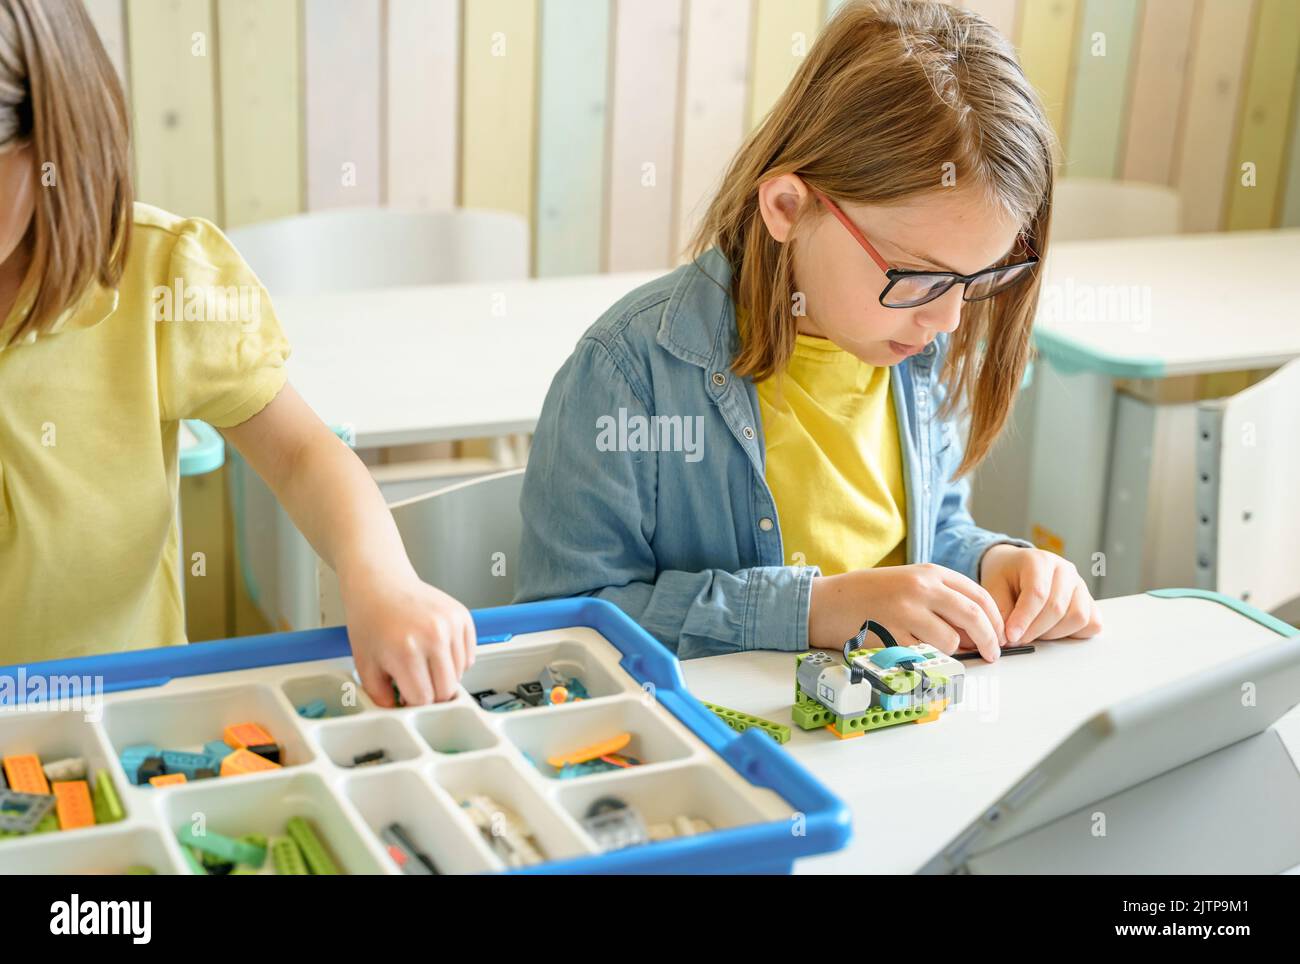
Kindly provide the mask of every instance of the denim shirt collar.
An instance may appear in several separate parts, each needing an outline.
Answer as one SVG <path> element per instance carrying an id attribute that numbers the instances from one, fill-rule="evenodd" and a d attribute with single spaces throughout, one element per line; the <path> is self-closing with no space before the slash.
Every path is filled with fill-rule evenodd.
<path id="1" fill-rule="evenodd" d="M 712 371 L 728 371 L 739 347 L 734 307 L 730 291 L 732 269 L 716 246 L 701 254 L 695 261 L 682 267 L 664 312 L 657 335 L 658 344 L 678 359 Z"/>

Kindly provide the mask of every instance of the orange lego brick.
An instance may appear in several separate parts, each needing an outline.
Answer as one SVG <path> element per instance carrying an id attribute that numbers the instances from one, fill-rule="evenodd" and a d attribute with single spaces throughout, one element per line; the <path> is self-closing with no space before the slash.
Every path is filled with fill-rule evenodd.
<path id="1" fill-rule="evenodd" d="M 65 831 L 95 825 L 94 810 L 88 781 L 56 781 L 53 785 L 53 794 L 56 799 L 56 810 L 60 829 Z"/>
<path id="2" fill-rule="evenodd" d="M 242 749 L 252 746 L 271 744 L 276 742 L 269 732 L 259 724 L 251 722 L 231 725 L 225 728 L 223 736 L 225 743 L 235 749 Z"/>
<path id="3" fill-rule="evenodd" d="M 148 782 L 153 786 L 157 787 L 170 785 L 183 784 L 187 782 L 187 778 L 185 774 L 181 772 L 175 772 L 158 775 L 150 778 Z"/>
<path id="4" fill-rule="evenodd" d="M 222 761 L 220 775 L 223 777 L 248 773 L 280 769 L 279 765 L 246 749 L 241 748 L 236 750 L 225 757 Z"/>
<path id="5" fill-rule="evenodd" d="M 2 762 L 6 778 L 10 789 L 16 792 L 46 795 L 50 795 L 50 788 L 37 755 L 33 754 L 6 756 Z"/>
<path id="6" fill-rule="evenodd" d="M 598 743 L 572 752 L 554 755 L 547 758 L 547 762 L 558 770 L 567 764 L 574 765 L 590 761 L 606 755 L 614 754 L 623 749 L 631 742 L 631 733 L 622 733 Z"/>

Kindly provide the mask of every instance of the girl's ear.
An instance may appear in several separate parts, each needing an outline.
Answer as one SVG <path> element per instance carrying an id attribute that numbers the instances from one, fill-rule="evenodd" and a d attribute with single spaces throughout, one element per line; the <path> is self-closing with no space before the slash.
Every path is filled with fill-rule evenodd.
<path id="1" fill-rule="evenodd" d="M 771 236 L 779 243 L 785 243 L 791 238 L 798 212 L 811 194 L 807 186 L 796 174 L 782 174 L 761 182 L 758 188 L 758 204 L 760 213 Z"/>

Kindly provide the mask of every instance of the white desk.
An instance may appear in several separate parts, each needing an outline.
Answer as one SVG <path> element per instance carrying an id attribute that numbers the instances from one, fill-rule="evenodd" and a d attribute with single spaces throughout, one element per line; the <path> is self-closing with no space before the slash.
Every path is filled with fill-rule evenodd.
<path id="1" fill-rule="evenodd" d="M 1155 404 L 1116 390 L 1115 379 L 1160 379 L 1276 367 L 1300 356 L 1300 230 L 1062 243 L 1049 250 L 1034 337 L 1042 360 L 1017 416 L 1018 430 L 1001 440 L 995 466 L 973 500 L 993 528 L 1019 531 L 1074 561 L 1096 595 L 1123 595 L 1162 585 L 1197 585 L 1195 486 L 1196 403 Z M 1104 553 L 1105 576 L 1094 573 L 1094 553 Z"/>
<path id="2" fill-rule="evenodd" d="M 290 380 L 324 422 L 353 428 L 358 449 L 527 433 L 534 429 L 551 381 L 584 332 L 623 295 L 665 272 L 639 272 L 484 284 L 454 284 L 276 298 L 274 307 L 293 350 L 288 366 Z"/>
<path id="3" fill-rule="evenodd" d="M 964 701 L 930 724 L 903 724 L 842 742 L 824 730 L 802 731 L 795 726 L 786 750 L 853 809 L 854 840 L 841 852 L 800 862 L 795 869 L 804 873 L 912 873 L 1088 716 L 1114 702 L 1249 651 L 1281 641 L 1282 636 L 1219 603 L 1199 598 L 1170 599 L 1141 595 L 1103 601 L 1104 633 L 1091 640 L 1042 644 L 1035 654 L 1007 657 L 995 664 L 968 662 Z M 686 661 L 682 666 L 689 689 L 697 698 L 788 724 L 794 683 L 794 654 L 758 652 Z M 1292 711 L 1278 727 L 1300 766 L 1300 711 Z M 885 846 L 868 844 L 866 831 L 873 826 L 888 828 Z"/>

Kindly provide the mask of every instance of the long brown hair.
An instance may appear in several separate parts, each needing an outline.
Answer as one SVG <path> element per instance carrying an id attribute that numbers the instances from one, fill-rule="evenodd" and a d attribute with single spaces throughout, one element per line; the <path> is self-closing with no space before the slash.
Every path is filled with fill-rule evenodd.
<path id="1" fill-rule="evenodd" d="M 34 248 L 22 289 L 34 284 L 34 293 L 10 338 L 15 342 L 30 331 L 42 331 L 77 303 L 96 280 L 111 288 L 121 279 L 133 217 L 133 195 L 130 173 L 128 113 L 118 77 L 80 0 L 0 0 L 0 129 L 6 136 L 0 147 L 32 140 L 34 175 L 42 179 L 32 226 Z"/>
<path id="2" fill-rule="evenodd" d="M 798 223 L 817 203 L 810 198 L 797 215 L 794 241 L 778 244 L 766 229 L 758 209 L 757 187 L 771 177 L 791 172 L 833 199 L 879 204 L 941 190 L 945 173 L 981 191 L 1023 226 L 1024 237 L 1041 258 L 1046 256 L 1054 173 L 1054 137 L 1038 97 L 1017 62 L 1011 44 L 979 15 L 942 3 L 905 0 L 855 0 L 842 7 L 824 29 L 770 113 L 742 144 L 687 251 L 694 258 L 716 245 L 732 267 L 732 298 L 749 318 L 733 368 L 738 375 L 762 379 L 785 369 L 795 345 L 796 321 L 791 308 L 795 290 L 791 245 L 797 243 Z M 964 303 L 962 323 L 953 336 L 941 376 L 952 389 L 943 411 L 950 415 L 959 403 L 970 412 L 969 439 L 958 477 L 982 461 L 1006 422 L 1030 354 L 1031 330 L 1042 280 L 1037 269 L 1031 279 L 987 301 Z"/>

